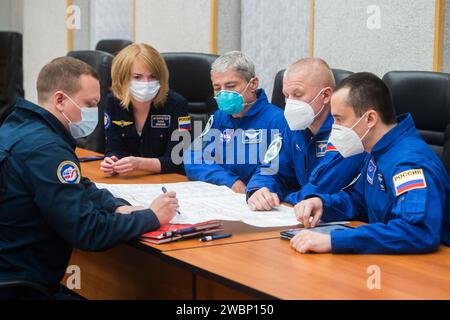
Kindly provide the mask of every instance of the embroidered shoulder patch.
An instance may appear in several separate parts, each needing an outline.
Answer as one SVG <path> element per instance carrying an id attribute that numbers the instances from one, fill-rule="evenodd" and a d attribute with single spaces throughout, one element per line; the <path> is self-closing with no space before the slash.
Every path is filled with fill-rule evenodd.
<path id="1" fill-rule="evenodd" d="M 374 181 L 375 174 L 377 170 L 377 167 L 375 162 L 373 158 L 369 161 L 369 163 L 367 169 L 367 171 L 366 178 L 370 185 L 373 185 Z"/>
<path id="2" fill-rule="evenodd" d="M 187 130 L 187 131 L 191 130 L 191 117 L 189 116 L 185 116 L 187 117 L 180 117 L 178 118 L 178 122 L 179 130 Z"/>
<path id="3" fill-rule="evenodd" d="M 393 181 L 396 194 L 398 196 L 411 190 L 425 188 L 427 187 L 424 174 L 422 169 L 414 169 L 410 170 L 404 171 L 398 174 L 393 177 Z"/>
<path id="4" fill-rule="evenodd" d="M 282 140 L 281 136 L 277 136 L 271 143 L 267 150 L 265 154 L 263 163 L 267 164 L 277 157 L 282 147 Z"/>
<path id="5" fill-rule="evenodd" d="M 204 129 L 202 133 L 199 137 L 200 138 L 201 138 L 207 134 L 211 129 L 213 125 L 214 121 L 214 115 L 211 115 L 206 124 Z"/>
<path id="6" fill-rule="evenodd" d="M 104 128 L 107 129 L 108 129 L 111 124 L 111 119 L 108 113 L 104 113 Z"/>
<path id="7" fill-rule="evenodd" d="M 63 161 L 58 167 L 57 172 L 57 176 L 61 183 L 68 184 L 78 184 L 80 181 L 80 171 L 78 167 L 74 162 L 70 161 Z"/>

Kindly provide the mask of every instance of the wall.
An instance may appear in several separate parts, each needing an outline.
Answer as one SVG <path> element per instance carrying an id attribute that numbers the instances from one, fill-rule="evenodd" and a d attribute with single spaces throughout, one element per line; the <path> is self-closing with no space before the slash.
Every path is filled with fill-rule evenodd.
<path id="1" fill-rule="evenodd" d="M 389 70 L 432 70 L 433 62 L 434 30 L 435 2 L 428 0 L 398 0 L 394 1 L 388 0 L 315 0 L 314 55 L 324 58 L 332 67 L 346 69 L 353 71 L 370 71 L 382 76 Z"/>
<path id="2" fill-rule="evenodd" d="M 38 74 L 41 68 L 52 59 L 59 56 L 65 56 L 67 49 L 66 14 L 66 1 L 56 0 L 24 0 L 23 13 L 23 23 L 24 71 L 24 86 L 26 98 L 36 103 L 37 97 L 35 85 Z"/>
<path id="3" fill-rule="evenodd" d="M 136 0 L 136 41 L 148 43 L 153 46 L 161 52 L 181 51 L 210 52 L 210 0 L 198 0 L 194 1 L 176 0 Z"/>
<path id="4" fill-rule="evenodd" d="M 254 60 L 256 67 L 256 72 L 260 79 L 260 86 L 265 89 L 270 98 L 273 86 L 273 79 L 278 71 L 285 68 L 293 62 L 300 58 L 308 56 L 309 42 L 309 32 L 310 0 L 246 0 L 242 2 L 242 12 L 241 23 L 242 27 L 241 42 L 242 51 L 246 53 Z"/>
<path id="5" fill-rule="evenodd" d="M 218 54 L 222 54 L 228 52 L 228 51 L 239 50 L 241 49 L 241 0 L 218 0 L 218 30 L 217 34 L 218 44 Z"/>
<path id="6" fill-rule="evenodd" d="M 90 14 L 91 18 L 90 25 L 91 30 L 90 35 L 90 46 L 93 50 L 99 40 L 113 38 L 127 39 L 131 40 L 133 32 L 132 0 L 90 0 Z"/>
<path id="7" fill-rule="evenodd" d="M 443 72 L 445 72 L 450 73 L 450 0 L 446 0 L 445 5 L 445 12 L 446 10 L 445 17 L 444 47 L 443 56 Z"/>

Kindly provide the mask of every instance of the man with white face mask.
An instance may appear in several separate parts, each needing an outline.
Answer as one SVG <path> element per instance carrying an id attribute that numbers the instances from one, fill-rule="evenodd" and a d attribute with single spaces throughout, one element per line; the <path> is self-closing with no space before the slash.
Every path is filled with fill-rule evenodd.
<path id="1" fill-rule="evenodd" d="M 286 98 L 286 105 L 284 113 L 290 130 L 286 130 L 280 139 L 278 145 L 274 144 L 269 148 L 265 165 L 260 165 L 247 186 L 248 205 L 252 210 L 265 211 L 280 205 L 280 201 L 285 201 L 294 205 L 301 201 L 306 194 L 313 192 L 336 192 L 348 184 L 357 175 L 365 155 L 344 159 L 336 151 L 326 148 L 333 121 L 330 111 L 330 101 L 335 82 L 332 72 L 327 63 L 321 59 L 314 59 L 308 58 L 297 61 L 287 69 L 283 81 L 283 92 Z M 270 165 L 271 161 L 279 162 L 279 166 Z"/>
<path id="2" fill-rule="evenodd" d="M 369 224 L 355 229 L 331 231 L 330 235 L 307 231 L 303 231 L 291 240 L 292 247 L 299 252 L 389 254 L 407 253 L 414 254 L 431 252 L 437 250 L 440 243 L 450 246 L 450 182 L 446 171 L 437 155 L 430 149 L 415 128 L 413 120 L 410 114 L 399 115 L 396 119 L 389 90 L 382 80 L 370 73 L 359 73 L 351 76 L 343 81 L 337 88 L 332 98 L 332 112 L 335 122 L 330 138 L 330 145 L 347 158 L 365 151 L 370 153 L 360 173 L 360 177 L 353 185 L 338 193 L 330 195 L 318 193 L 310 196 L 295 207 L 297 219 L 307 228 L 316 226 L 319 220 L 330 221 L 355 220 L 369 221 Z"/>
<path id="3" fill-rule="evenodd" d="M 80 164 L 75 153 L 76 139 L 90 134 L 97 124 L 97 113 L 96 106 L 100 98 L 99 76 L 90 66 L 79 60 L 67 56 L 52 61 L 41 70 L 37 82 L 38 104 L 21 99 L 17 101 L 14 112 L 9 116 L 0 129 L 0 246 L 1 250 L 0 269 L 0 281 L 32 281 L 45 286 L 58 298 L 69 298 L 62 291 L 60 284 L 70 258 L 73 247 L 91 251 L 103 250 L 135 238 L 144 233 L 156 229 L 173 218 L 179 205 L 174 192 L 168 192 L 155 199 L 147 208 L 129 206 L 121 200 L 115 198 L 107 190 L 100 190 L 88 179 L 81 176 Z M 0 289 L 0 299 L 36 299 L 41 298 L 23 288 Z"/>

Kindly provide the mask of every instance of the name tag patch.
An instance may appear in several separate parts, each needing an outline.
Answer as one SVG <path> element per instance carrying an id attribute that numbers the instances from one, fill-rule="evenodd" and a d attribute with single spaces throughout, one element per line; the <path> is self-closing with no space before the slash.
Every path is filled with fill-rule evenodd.
<path id="1" fill-rule="evenodd" d="M 259 130 L 245 130 L 242 136 L 242 143 L 245 144 L 258 144 L 262 142 L 262 129 L 257 129 Z"/>
<path id="2" fill-rule="evenodd" d="M 151 118 L 151 127 L 154 128 L 170 128 L 171 120 L 171 116 L 169 115 L 152 115 Z"/>

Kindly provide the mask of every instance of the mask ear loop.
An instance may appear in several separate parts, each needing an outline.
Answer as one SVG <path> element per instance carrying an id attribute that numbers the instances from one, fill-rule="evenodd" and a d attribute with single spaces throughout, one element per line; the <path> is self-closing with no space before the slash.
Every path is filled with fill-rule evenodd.
<path id="1" fill-rule="evenodd" d="M 76 107 L 80 109 L 80 111 L 82 111 L 80 106 L 70 97 L 65 93 L 63 91 L 63 93 Z M 66 119 L 69 123 L 69 124 L 73 123 L 67 116 L 64 112 L 61 112 L 61 113 Z"/>
<path id="2" fill-rule="evenodd" d="M 364 118 L 369 111 L 367 111 L 352 127 L 349 129 L 353 130 L 356 125 Z M 368 128 L 364 135 L 360 138 L 361 143 L 362 141 L 365 137 L 366 137 L 369 132 L 371 128 Z"/>
<path id="3" fill-rule="evenodd" d="M 323 89 L 319 91 L 319 92 L 316 96 L 309 104 L 310 106 L 315 101 L 326 88 L 323 88 Z M 325 106 L 325 104 L 323 104 L 322 107 L 317 114 L 314 115 L 314 119 L 318 116 L 320 115 L 323 110 Z"/>
<path id="4" fill-rule="evenodd" d="M 251 82 L 254 78 L 253 78 L 247 83 L 246 87 L 239 93 L 242 97 L 242 95 L 248 88 Z M 245 103 L 243 104 L 244 108 L 246 106 L 252 105 L 257 101 L 257 97 L 255 100 L 249 103 Z"/>

